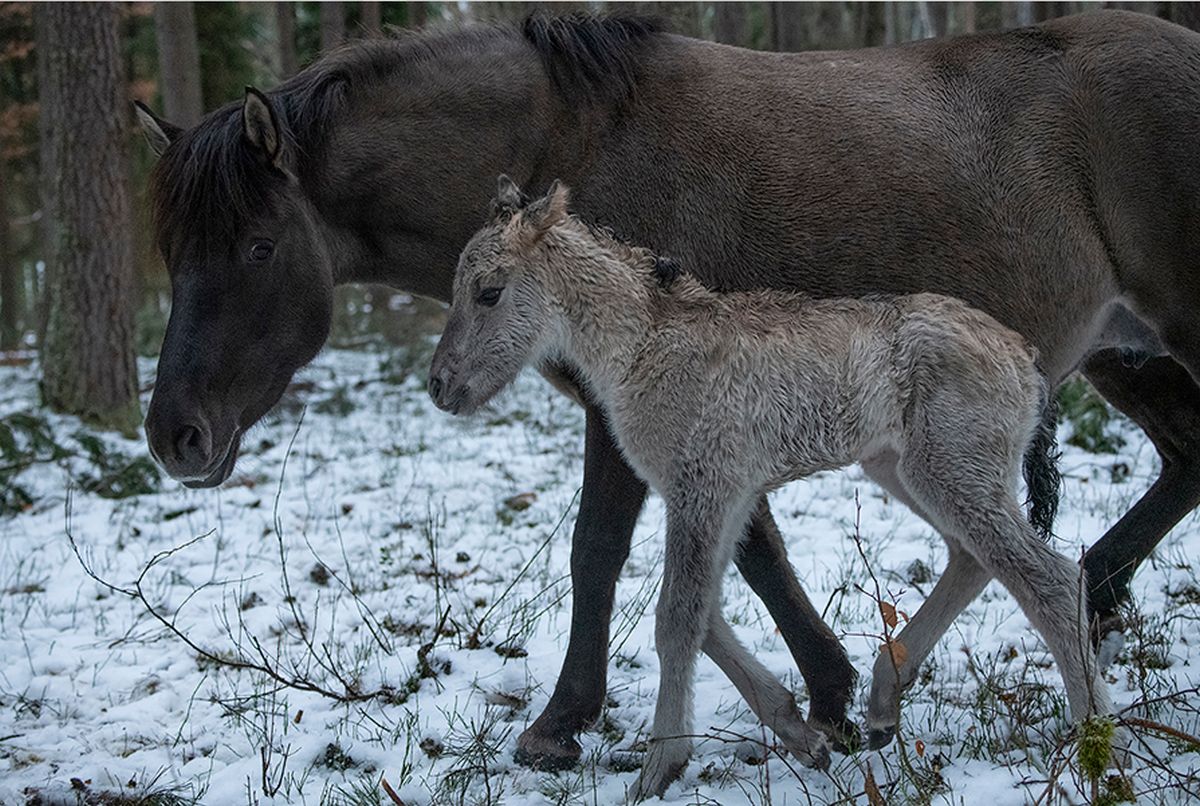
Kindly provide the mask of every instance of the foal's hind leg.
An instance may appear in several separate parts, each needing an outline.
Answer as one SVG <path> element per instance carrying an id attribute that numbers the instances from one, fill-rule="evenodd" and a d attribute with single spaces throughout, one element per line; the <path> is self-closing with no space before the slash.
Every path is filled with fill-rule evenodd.
<path id="1" fill-rule="evenodd" d="M 1113 712 L 1104 683 L 1098 676 L 1093 653 L 1087 637 L 1081 571 L 1077 564 L 1047 546 L 1027 522 L 1006 480 L 996 478 L 986 469 L 978 473 L 963 462 L 954 463 L 947 456 L 925 451 L 920 463 L 903 460 L 899 469 L 907 487 L 953 533 L 959 535 L 961 544 L 1010 591 L 1027 617 L 1050 648 L 1064 681 L 1073 719 L 1081 720 L 1092 714 L 1108 714 Z"/>
<path id="2" fill-rule="evenodd" d="M 730 680 L 762 723 L 772 730 L 794 756 L 803 764 L 827 770 L 830 762 L 829 746 L 823 733 L 807 724 L 801 716 L 793 696 L 770 671 L 754 658 L 738 640 L 720 612 L 719 601 L 714 604 L 709 617 L 708 631 L 703 644 L 703 650 L 719 667 Z"/>
<path id="3" fill-rule="evenodd" d="M 888 744 L 894 736 L 899 718 L 900 695 L 915 679 L 921 664 L 956 618 L 982 591 L 992 575 L 953 539 L 943 533 L 949 549 L 949 563 L 930 595 L 895 638 L 906 649 L 902 661 L 884 648 L 875 662 L 867 714 L 869 749 L 878 749 Z M 938 529 L 931 517 L 905 487 L 896 470 L 897 454 L 890 452 L 861 464 L 866 473 L 916 514 Z"/>

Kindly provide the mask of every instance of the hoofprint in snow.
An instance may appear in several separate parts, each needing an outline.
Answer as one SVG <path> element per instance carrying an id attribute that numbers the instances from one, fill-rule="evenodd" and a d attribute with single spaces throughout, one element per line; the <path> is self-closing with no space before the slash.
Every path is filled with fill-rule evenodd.
<path id="1" fill-rule="evenodd" d="M 519 768 L 510 760 L 517 736 L 547 702 L 566 648 L 570 613 L 569 548 L 582 470 L 583 413 L 531 373 L 480 415 L 463 421 L 437 412 L 424 392 L 424 365 L 397 384 L 386 370 L 395 355 L 330 350 L 301 375 L 305 387 L 246 437 L 236 476 L 218 491 L 189 491 L 166 479 L 160 493 L 115 501 L 74 490 L 70 467 L 46 462 L 19 477 L 36 499 L 31 511 L 0 521 L 0 803 L 69 802 L 103 793 L 152 793 L 206 803 L 391 803 L 381 777 L 405 803 L 616 803 L 630 784 L 652 716 L 658 670 L 653 644 L 653 606 L 660 574 L 662 506 L 653 498 L 644 510 L 618 590 L 610 651 L 608 704 L 598 726 L 582 736 L 583 764 L 557 775 Z M 716 667 L 702 659 L 697 684 L 697 724 L 704 735 L 682 780 L 668 790 L 667 803 L 854 803 L 874 781 L 892 802 L 1082 803 L 1091 792 L 1077 777 L 1057 670 L 1009 595 L 994 582 L 945 637 L 905 702 L 900 740 L 881 752 L 836 757 L 828 774 L 800 767 L 779 752 Z M 860 674 L 860 706 L 884 628 L 871 574 L 902 618 L 919 606 L 945 563 L 943 541 L 853 468 L 791 485 L 771 498 L 795 567 L 811 597 L 843 639 Z M 1195 736 L 1200 682 L 1200 526 L 1193 515 L 1172 532 L 1136 578 L 1136 626 L 1108 674 L 1118 707 L 1153 700 L 1135 713 Z M 1137 429 L 1119 424 L 1126 444 L 1118 455 L 1093 455 L 1067 446 L 1062 465 L 1068 480 L 1058 524 L 1058 549 L 1075 555 L 1131 504 L 1156 475 L 1157 455 Z M 1200 755 L 1181 741 L 1142 731 L 1136 750 L 1157 763 L 1138 763 L 1129 778 L 1141 802 L 1183 803 L 1200 790 Z M 795 665 L 760 603 L 736 576 L 725 585 L 724 611 L 743 642 L 805 700 Z M 0 417 L 36 401 L 36 367 L 0 369 Z M 88 578 L 68 539 L 68 530 L 93 573 L 124 590 L 158 557 L 140 583 L 146 599 L 193 644 L 171 634 L 141 603 Z M 260 670 L 231 668 L 220 661 L 246 661 L 332 694 L 376 697 L 347 701 L 281 684 Z M 123 453 L 145 455 L 143 444 L 105 437 Z M 79 423 L 58 417 L 55 432 L 72 433 Z"/>

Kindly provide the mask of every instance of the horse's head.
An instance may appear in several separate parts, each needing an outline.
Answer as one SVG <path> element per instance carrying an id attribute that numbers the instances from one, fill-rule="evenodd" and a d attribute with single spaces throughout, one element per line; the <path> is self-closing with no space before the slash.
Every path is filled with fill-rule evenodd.
<path id="1" fill-rule="evenodd" d="M 553 303 L 545 291 L 546 265 L 555 258 L 544 237 L 550 229 L 567 218 L 567 189 L 556 181 L 545 196 L 530 203 L 513 182 L 502 175 L 491 221 L 470 240 L 459 259 L 448 321 L 433 358 L 428 388 L 437 406 L 454 413 L 472 413 L 511 382 L 521 369 L 548 345 L 548 326 L 554 319 Z"/>
<path id="2" fill-rule="evenodd" d="M 213 487 L 229 477 L 237 456 L 241 435 L 276 403 L 296 370 L 316 356 L 328 335 L 332 314 L 333 264 L 330 239 L 326 237 L 316 211 L 301 187 L 295 166 L 297 151 L 279 110 L 267 96 L 248 88 L 244 102 L 212 113 L 194 129 L 183 131 L 161 120 L 140 104 L 137 111 L 147 138 L 160 157 L 152 182 L 157 242 L 168 269 L 172 288 L 172 306 L 146 425 L 151 453 L 172 476 L 192 487 Z"/>

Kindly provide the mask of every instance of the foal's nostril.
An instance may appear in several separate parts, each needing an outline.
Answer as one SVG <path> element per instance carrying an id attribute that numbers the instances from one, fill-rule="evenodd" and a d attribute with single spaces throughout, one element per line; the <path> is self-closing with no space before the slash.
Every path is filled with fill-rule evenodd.
<path id="1" fill-rule="evenodd" d="M 431 398 L 436 402 L 440 397 L 443 386 L 443 384 L 440 378 L 432 377 L 429 382 L 429 391 Z"/>

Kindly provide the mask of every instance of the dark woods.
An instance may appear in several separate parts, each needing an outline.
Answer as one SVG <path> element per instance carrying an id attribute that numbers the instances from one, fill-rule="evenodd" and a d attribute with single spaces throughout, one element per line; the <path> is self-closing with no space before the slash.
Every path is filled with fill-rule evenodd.
<path id="1" fill-rule="evenodd" d="M 93 422 L 127 431 L 137 424 L 135 354 L 155 354 L 161 341 L 170 295 L 153 237 L 145 190 L 155 157 L 140 141 L 129 99 L 142 99 L 170 120 L 189 125 L 206 112 L 240 97 L 246 84 L 274 87 L 328 49 L 351 39 L 381 34 L 386 28 L 480 20 L 520 25 L 532 11 L 555 14 L 584 8 L 577 3 L 303 3 L 283 2 L 266 4 L 208 3 L 54 4 L 0 3 L 0 348 L 9 360 L 28 360 L 34 348 L 42 353 L 44 402 L 57 409 L 80 414 Z M 753 48 L 782 51 L 897 43 L 931 36 L 1018 26 L 1102 6 L 1129 7 L 1196 27 L 1200 14 L 1190 3 L 930 3 L 686 3 L 606 3 L 604 11 L 652 16 L 677 33 Z M 334 338 L 354 339 L 389 328 L 391 291 L 378 287 L 341 290 Z M 584 57 L 565 91 L 584 99 L 596 86 Z M 76 81 L 70 54 L 86 52 L 95 66 L 94 85 Z M 542 39 L 542 52 L 553 52 L 556 29 L 553 23 L 528 28 L 527 36 Z M 646 23 L 630 22 L 623 35 L 638 38 Z M 596 63 L 591 73 L 613 75 L 613 65 Z M 105 301 L 99 305 L 82 305 L 84 299 Z"/>

